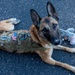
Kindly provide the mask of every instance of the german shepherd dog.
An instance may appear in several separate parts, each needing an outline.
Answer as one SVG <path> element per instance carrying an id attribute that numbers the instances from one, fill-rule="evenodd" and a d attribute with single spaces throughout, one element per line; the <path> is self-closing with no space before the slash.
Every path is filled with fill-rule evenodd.
<path id="1" fill-rule="evenodd" d="M 30 10 L 31 18 L 33 22 L 33 24 L 30 28 L 29 32 L 31 37 L 33 41 L 37 43 L 43 47 L 47 49 L 44 51 L 40 51 L 38 50 L 34 52 L 36 53 L 40 56 L 43 61 L 49 64 L 54 65 L 60 66 L 71 71 L 75 73 L 75 67 L 70 65 L 66 63 L 64 63 L 57 61 L 52 58 L 53 49 L 55 49 L 67 51 L 73 53 L 75 53 L 75 48 L 64 47 L 64 46 L 59 45 L 61 41 L 60 38 L 61 38 L 60 35 L 59 27 L 58 22 L 59 19 L 56 11 L 55 8 L 50 1 L 46 3 L 48 4 L 46 5 L 48 16 L 47 16 L 43 18 L 41 18 L 37 12 L 33 9 Z M 9 31 L 14 29 L 13 26 L 14 25 L 10 23 L 10 19 L 2 21 L 0 23 L 0 31 L 3 31 L 1 30 L 5 31 Z"/>

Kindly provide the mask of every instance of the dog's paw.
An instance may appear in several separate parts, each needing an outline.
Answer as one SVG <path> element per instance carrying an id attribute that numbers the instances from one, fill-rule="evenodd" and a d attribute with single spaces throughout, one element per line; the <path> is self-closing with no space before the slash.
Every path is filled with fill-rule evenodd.
<path id="1" fill-rule="evenodd" d="M 10 23 L 14 24 L 18 24 L 20 21 L 20 20 L 15 18 L 11 18 L 10 21 Z"/>
<path id="2" fill-rule="evenodd" d="M 73 53 L 75 53 L 75 48 L 66 48 L 66 51 Z"/>
<path id="3" fill-rule="evenodd" d="M 75 67 L 72 66 L 71 71 L 75 73 Z"/>
<path id="4" fill-rule="evenodd" d="M 75 53 L 75 48 L 70 48 L 70 51 L 73 53 Z"/>

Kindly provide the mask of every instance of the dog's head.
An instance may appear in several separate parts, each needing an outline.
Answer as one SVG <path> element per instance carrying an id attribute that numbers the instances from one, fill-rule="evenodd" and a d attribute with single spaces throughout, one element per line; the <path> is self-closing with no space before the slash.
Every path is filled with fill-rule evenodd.
<path id="1" fill-rule="evenodd" d="M 60 42 L 60 35 L 58 21 L 59 19 L 55 9 L 51 2 L 47 2 L 47 5 L 46 5 L 48 16 L 44 18 L 41 18 L 37 12 L 33 9 L 30 10 L 31 18 L 33 22 L 33 24 L 37 30 L 38 31 L 37 36 L 38 36 L 43 39 L 46 39 L 50 44 L 54 45 L 58 45 Z M 37 31 L 33 32 L 36 33 L 36 32 Z M 33 30 L 34 30 L 34 29 L 33 28 Z"/>

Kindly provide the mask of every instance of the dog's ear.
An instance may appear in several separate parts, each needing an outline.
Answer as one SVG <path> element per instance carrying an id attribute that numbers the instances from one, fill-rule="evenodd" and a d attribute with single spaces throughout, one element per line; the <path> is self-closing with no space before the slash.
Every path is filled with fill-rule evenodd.
<path id="1" fill-rule="evenodd" d="M 38 28 L 39 28 L 41 18 L 38 14 L 34 9 L 32 9 L 30 10 L 31 18 L 32 20 L 34 25 Z"/>
<path id="2" fill-rule="evenodd" d="M 53 5 L 50 1 L 48 1 L 46 6 L 47 10 L 48 16 L 52 16 L 53 17 L 57 20 L 59 20 L 58 15 L 56 11 L 54 6 Z"/>

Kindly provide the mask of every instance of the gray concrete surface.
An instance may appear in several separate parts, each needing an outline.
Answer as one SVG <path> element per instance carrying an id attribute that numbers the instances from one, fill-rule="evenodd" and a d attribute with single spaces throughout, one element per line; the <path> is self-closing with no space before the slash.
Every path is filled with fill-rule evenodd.
<path id="1" fill-rule="evenodd" d="M 9 53 L 4 51 L 0 51 L 0 75 L 75 75 L 75 74 L 71 72 L 60 67 L 49 65 L 43 62 L 37 54 L 29 54 L 31 53 L 25 54 L 19 54 Z M 48 0 L 0 0 L 0 20 L 2 20 L 10 18 L 15 17 L 21 20 L 21 24 L 20 22 L 19 24 L 15 26 L 15 29 L 29 29 L 30 25 L 31 27 L 32 22 L 30 16 L 30 12 L 29 12 L 31 8 L 33 8 L 39 13 L 41 17 L 45 17 L 47 15 L 46 6 L 47 1 L 50 1 Z M 54 5 L 55 6 L 57 11 L 59 15 L 60 20 L 59 21 L 60 28 L 68 29 L 66 28 L 71 27 L 75 28 L 75 0 L 50 0 Z M 68 53 L 63 51 L 58 51 L 54 50 L 53 57 L 55 59 L 59 61 L 66 62 L 69 64 L 74 65 L 75 67 L 75 54 Z M 64 45 L 72 47 L 68 44 L 68 43 L 64 43 Z"/>

